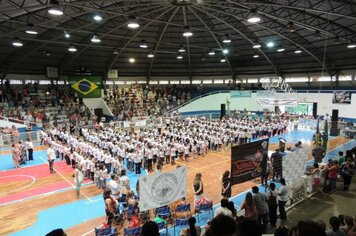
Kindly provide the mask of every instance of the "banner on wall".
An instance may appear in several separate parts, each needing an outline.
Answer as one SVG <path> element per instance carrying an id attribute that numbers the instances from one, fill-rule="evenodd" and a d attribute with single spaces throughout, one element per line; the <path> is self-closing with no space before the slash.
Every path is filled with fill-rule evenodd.
<path id="1" fill-rule="evenodd" d="M 337 104 L 351 104 L 351 99 L 352 93 L 349 91 L 334 91 L 333 96 L 332 103 Z"/>
<path id="2" fill-rule="evenodd" d="M 101 97 L 102 82 L 102 78 L 99 76 L 69 76 L 68 79 L 68 84 L 70 87 L 72 89 L 80 96 L 84 98 L 97 98 Z"/>
<path id="3" fill-rule="evenodd" d="M 253 96 L 252 95 L 251 91 L 230 91 L 230 97 L 233 98 L 249 97 Z"/>
<path id="4" fill-rule="evenodd" d="M 155 173 L 154 175 L 144 176 L 140 177 L 139 182 L 140 192 L 139 190 L 140 198 L 140 211 L 145 211 L 159 207 L 165 206 L 186 196 L 187 192 L 187 166 L 183 166 L 169 172 L 161 173 Z"/>
<path id="5" fill-rule="evenodd" d="M 260 163 L 262 159 L 262 153 L 268 151 L 268 147 L 269 143 L 268 139 L 262 140 L 250 143 L 234 146 L 231 149 L 231 183 L 232 185 L 248 181 L 260 176 L 261 172 Z"/>
<path id="6" fill-rule="evenodd" d="M 297 106 L 298 104 L 298 100 L 296 99 L 284 99 L 266 98 L 258 98 L 257 101 L 258 104 L 264 106 Z"/>
<path id="7" fill-rule="evenodd" d="M 286 181 L 288 185 L 292 186 L 297 184 L 303 181 L 303 177 L 302 177 L 305 173 L 308 154 L 308 149 L 304 148 L 303 148 L 290 153 L 282 158 L 282 174 Z"/>

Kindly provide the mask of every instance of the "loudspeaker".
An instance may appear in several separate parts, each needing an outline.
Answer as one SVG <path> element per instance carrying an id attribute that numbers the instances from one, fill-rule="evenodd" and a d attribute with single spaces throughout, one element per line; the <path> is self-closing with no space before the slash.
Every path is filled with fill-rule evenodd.
<path id="1" fill-rule="evenodd" d="M 333 108 L 332 113 L 331 121 L 338 121 L 338 116 L 339 110 L 335 109 L 334 110 Z"/>
<path id="2" fill-rule="evenodd" d="M 221 104 L 220 117 L 221 120 L 226 114 L 226 105 L 225 104 Z"/>
<path id="3" fill-rule="evenodd" d="M 319 103 L 313 103 L 313 116 L 315 120 L 317 117 L 317 104 Z"/>
<path id="4" fill-rule="evenodd" d="M 95 110 L 94 108 L 94 113 L 96 117 L 97 115 L 97 121 L 100 122 L 101 120 L 102 115 L 103 117 L 103 109 L 101 108 L 96 108 Z"/>
<path id="5" fill-rule="evenodd" d="M 333 109 L 332 111 L 331 124 L 330 135 L 333 136 L 338 136 L 340 134 L 340 130 L 338 128 L 338 112 L 340 112 L 336 109 Z"/>

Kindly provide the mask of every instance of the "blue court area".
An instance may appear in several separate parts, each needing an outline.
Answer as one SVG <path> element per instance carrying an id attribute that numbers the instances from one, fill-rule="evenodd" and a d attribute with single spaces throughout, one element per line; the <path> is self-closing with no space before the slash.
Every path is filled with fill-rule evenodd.
<path id="1" fill-rule="evenodd" d="M 37 220 L 35 224 L 21 231 L 9 235 L 24 236 L 37 236 L 44 235 L 50 231 L 54 229 L 59 228 L 67 229 L 84 222 L 93 219 L 100 217 L 105 215 L 105 206 L 102 195 L 96 195 L 98 196 L 91 197 L 90 200 L 86 199 L 69 203 L 46 209 L 45 211 L 41 211 L 38 216 Z M 131 189 L 135 189 L 135 186 L 138 179 L 138 176 L 132 172 L 128 171 L 127 175 L 130 179 L 130 185 Z M 142 172 L 142 176 L 146 174 L 145 172 Z M 92 229 L 88 229 L 89 232 Z"/>
<path id="2" fill-rule="evenodd" d="M 28 167 L 44 164 L 44 161 L 39 157 L 41 157 L 46 160 L 47 160 L 47 156 L 46 151 L 36 151 L 33 153 L 34 159 L 33 161 L 27 161 L 26 164 L 20 166 L 23 167 Z M 6 154 L 0 156 L 0 171 L 4 171 L 14 169 L 14 163 L 12 158 L 12 154 Z"/>

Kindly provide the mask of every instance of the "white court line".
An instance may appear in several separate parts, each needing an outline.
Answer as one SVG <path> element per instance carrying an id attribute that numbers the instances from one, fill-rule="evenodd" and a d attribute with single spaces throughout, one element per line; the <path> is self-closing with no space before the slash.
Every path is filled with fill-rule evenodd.
<path id="1" fill-rule="evenodd" d="M 24 186 L 20 188 L 7 192 L 1 193 L 0 191 L 0 196 L 3 195 L 10 193 L 14 193 L 14 192 L 22 190 L 27 188 L 31 186 L 35 183 L 36 179 L 34 176 L 28 175 L 11 175 L 7 176 L 4 176 L 0 177 L 0 179 L 9 178 L 7 177 L 21 176 L 28 177 L 32 179 L 32 182 L 27 185 Z"/>
<path id="2" fill-rule="evenodd" d="M 70 181 L 62 174 L 57 170 L 53 167 L 53 168 L 56 172 L 57 173 L 68 183 L 75 189 L 76 189 L 76 186 Z M 92 200 L 87 196 L 83 193 L 81 191 L 81 195 L 82 195 L 90 202 L 92 202 Z M 47 162 L 43 159 L 40 155 L 41 160 L 45 162 L 46 164 Z"/>

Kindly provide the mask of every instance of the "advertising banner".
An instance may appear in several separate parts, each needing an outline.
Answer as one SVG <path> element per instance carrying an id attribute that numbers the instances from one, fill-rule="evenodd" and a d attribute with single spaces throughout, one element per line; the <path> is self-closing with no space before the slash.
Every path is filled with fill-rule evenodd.
<path id="1" fill-rule="evenodd" d="M 253 96 L 251 95 L 251 91 L 230 91 L 230 97 L 233 98 L 249 97 Z"/>
<path id="2" fill-rule="evenodd" d="M 231 171 L 232 185 L 248 181 L 260 176 L 261 172 L 260 164 L 262 160 L 262 153 L 268 151 L 268 147 L 269 143 L 268 139 L 258 141 L 254 142 L 235 146 L 232 147 L 231 154 Z"/>

